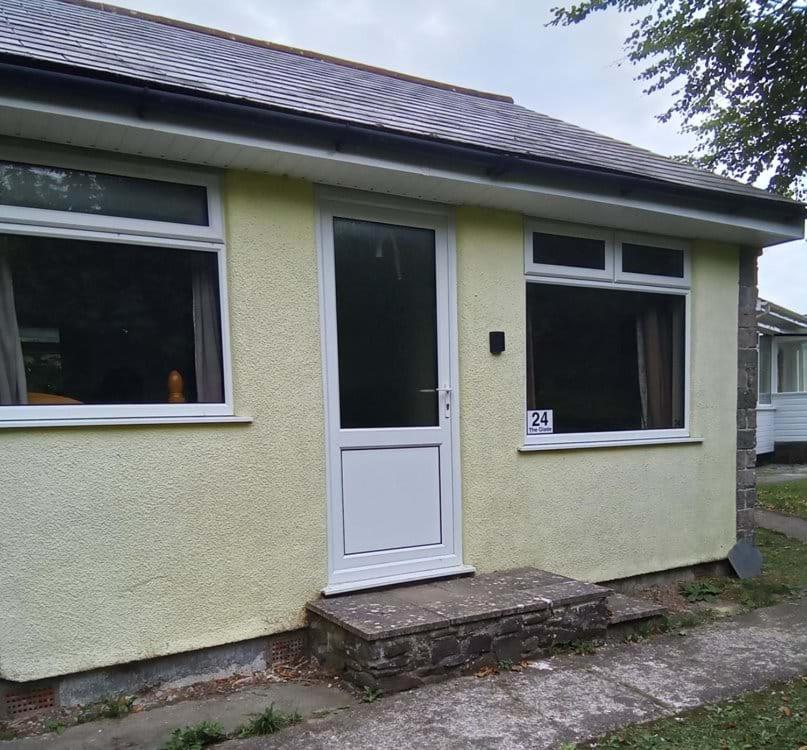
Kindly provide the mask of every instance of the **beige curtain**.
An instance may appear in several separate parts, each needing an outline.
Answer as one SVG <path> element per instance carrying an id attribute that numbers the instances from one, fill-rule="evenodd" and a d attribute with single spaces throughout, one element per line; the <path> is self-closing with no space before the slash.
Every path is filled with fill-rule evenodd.
<path id="1" fill-rule="evenodd" d="M 638 361 L 639 387 L 642 412 L 642 428 L 649 429 L 669 428 L 673 426 L 673 402 L 672 363 L 673 355 L 671 338 L 669 334 L 670 322 L 666 315 L 655 308 L 649 308 L 637 316 L 636 326 Z"/>
<path id="2" fill-rule="evenodd" d="M 27 391 L 25 370 L 14 298 L 13 282 L 5 238 L 0 238 L 0 405 L 18 405 L 27 404 Z"/>
<path id="3" fill-rule="evenodd" d="M 526 353 L 527 361 L 526 365 L 527 391 L 527 408 L 530 410 L 538 408 L 536 404 L 535 371 L 534 337 L 533 324 L 533 319 L 534 311 L 531 302 L 531 297 L 528 290 L 527 294 L 526 317 Z"/>
<path id="4" fill-rule="evenodd" d="M 197 398 L 198 403 L 220 403 L 223 399 L 222 346 L 216 276 L 207 263 L 200 262 L 194 265 L 192 277 L 195 367 Z"/>

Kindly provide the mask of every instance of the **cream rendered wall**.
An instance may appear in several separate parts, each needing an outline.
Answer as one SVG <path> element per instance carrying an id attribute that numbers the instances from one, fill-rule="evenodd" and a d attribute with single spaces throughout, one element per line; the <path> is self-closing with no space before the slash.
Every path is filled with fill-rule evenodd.
<path id="1" fill-rule="evenodd" d="M 0 677 L 23 681 L 235 641 L 301 626 L 304 603 L 317 595 L 327 578 L 325 472 L 320 341 L 313 188 L 308 183 L 244 173 L 225 175 L 229 297 L 236 414 L 255 417 L 253 424 L 0 430 Z M 465 560 L 482 571 L 530 564 L 585 578 L 604 579 L 723 557 L 734 541 L 734 475 L 738 256 L 734 248 L 698 244 L 694 256 L 692 432 L 705 440 L 699 445 L 520 453 L 524 392 L 524 293 L 522 220 L 517 214 L 461 208 L 457 217 L 462 476 Z M 498 358 L 487 353 L 487 330 L 507 331 L 507 351 Z"/>
<path id="2" fill-rule="evenodd" d="M 229 642 L 301 626 L 303 607 L 326 582 L 326 509 L 321 364 L 313 193 L 311 184 L 234 172 L 225 178 L 229 287 L 236 414 L 254 417 L 254 424 L 0 430 L 0 550 L 0 676 L 21 681 Z"/>
<path id="3" fill-rule="evenodd" d="M 462 476 L 465 561 L 481 571 L 528 565 L 591 580 L 604 580 L 726 557 L 735 540 L 735 486 L 738 257 L 737 248 L 695 242 L 693 255 L 692 312 L 691 435 L 703 438 L 703 444 L 620 448 L 598 448 L 521 453 L 525 386 L 525 285 L 523 269 L 523 222 L 518 215 L 483 209 L 459 209 L 457 217 Z M 504 330 L 507 335 L 507 351 L 496 358 L 487 351 L 487 331 Z"/>

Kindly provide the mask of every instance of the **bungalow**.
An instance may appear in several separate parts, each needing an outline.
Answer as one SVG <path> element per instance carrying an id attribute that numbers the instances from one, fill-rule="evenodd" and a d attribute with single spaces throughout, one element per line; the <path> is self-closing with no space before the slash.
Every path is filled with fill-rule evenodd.
<path id="1" fill-rule="evenodd" d="M 757 306 L 759 345 L 759 366 L 757 420 L 757 454 L 782 462 L 807 462 L 807 317 L 769 301 L 758 299 Z"/>
<path id="2" fill-rule="evenodd" d="M 53 686 L 77 685 L 155 664 L 274 638 L 292 653 L 310 601 L 359 589 L 530 566 L 597 583 L 725 560 L 737 538 L 753 534 L 756 394 L 756 259 L 760 248 L 802 237 L 804 209 L 797 203 L 525 109 L 510 99 L 81 0 L 4 0 L 0 24 L 0 332 L 0 677 L 9 701 L 53 701 Z"/>

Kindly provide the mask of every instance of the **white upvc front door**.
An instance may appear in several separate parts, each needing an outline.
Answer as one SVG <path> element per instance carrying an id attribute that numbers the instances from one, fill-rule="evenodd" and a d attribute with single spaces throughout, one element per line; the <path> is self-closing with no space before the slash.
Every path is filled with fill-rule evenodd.
<path id="1" fill-rule="evenodd" d="M 458 461 L 456 447 L 457 419 L 453 241 L 447 212 L 436 209 L 392 206 L 384 201 L 371 205 L 358 199 L 322 200 L 319 205 L 319 229 L 326 387 L 329 482 L 329 593 L 463 572 L 460 544 Z"/>

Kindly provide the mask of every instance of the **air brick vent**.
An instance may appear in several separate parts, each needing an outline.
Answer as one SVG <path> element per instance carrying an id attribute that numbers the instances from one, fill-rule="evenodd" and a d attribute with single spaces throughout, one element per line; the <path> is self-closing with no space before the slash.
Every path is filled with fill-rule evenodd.
<path id="1" fill-rule="evenodd" d="M 270 650 L 270 662 L 272 665 L 283 664 L 289 664 L 301 661 L 306 658 L 306 645 L 304 635 L 291 635 L 274 640 L 271 645 Z"/>
<path id="2" fill-rule="evenodd" d="M 21 692 L 7 693 L 4 699 L 5 703 L 6 714 L 11 718 L 43 710 L 52 708 L 56 706 L 56 696 L 54 687 L 52 687 Z"/>

